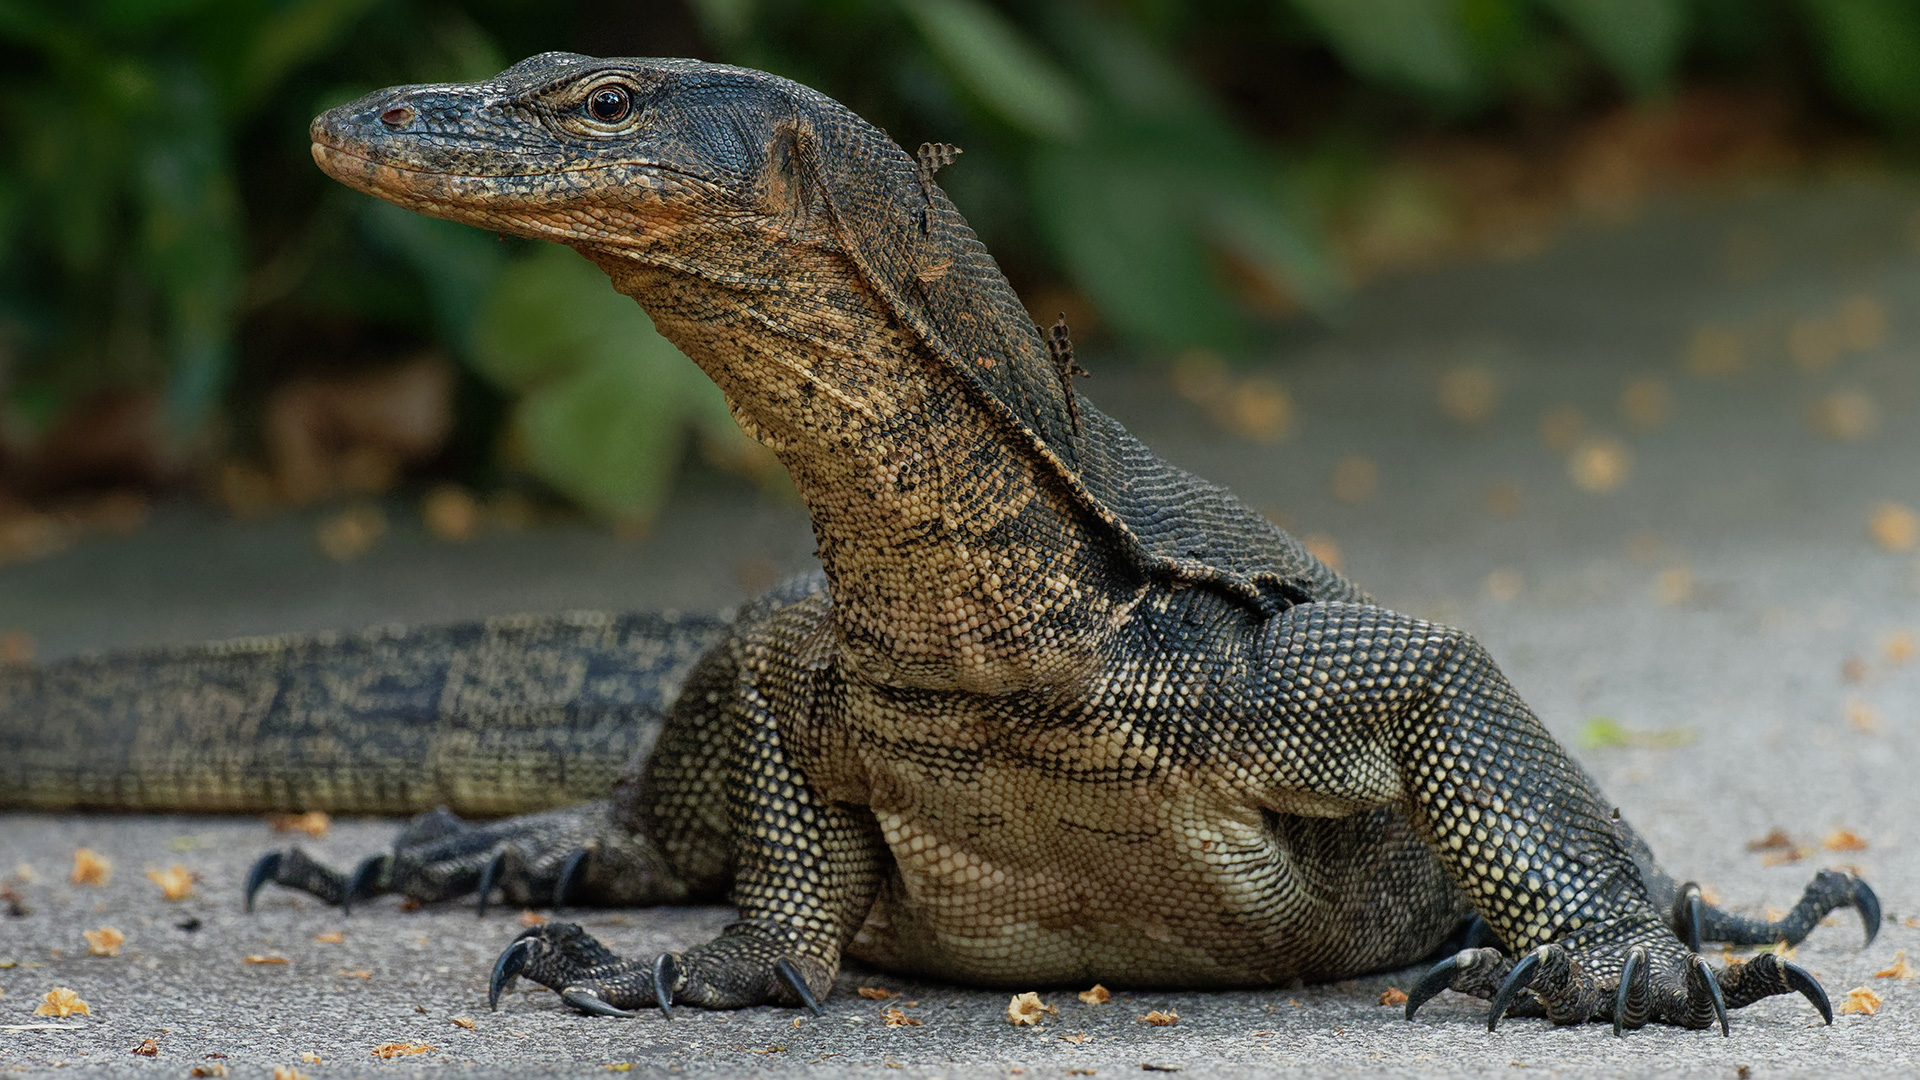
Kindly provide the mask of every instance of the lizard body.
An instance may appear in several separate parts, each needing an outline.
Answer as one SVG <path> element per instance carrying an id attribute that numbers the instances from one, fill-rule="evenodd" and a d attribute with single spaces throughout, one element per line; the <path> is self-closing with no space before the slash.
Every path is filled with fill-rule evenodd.
<path id="1" fill-rule="evenodd" d="M 1422 983 L 1410 1008 L 1447 986 L 1553 1020 L 1708 1025 L 1727 1008 L 1796 989 L 1827 1008 L 1812 977 L 1770 955 L 1714 973 L 1697 955 L 1700 940 L 1795 941 L 1834 906 L 1855 905 L 1876 929 L 1873 893 L 1849 875 L 1824 873 L 1787 919 L 1764 924 L 1716 910 L 1670 878 L 1467 634 L 1388 611 L 1225 491 L 1163 463 L 1075 391 L 1065 331 L 1049 347 L 926 166 L 824 95 L 764 73 L 682 60 L 606 60 L 546 53 L 483 83 L 395 88 L 331 111 L 313 124 L 315 160 L 348 185 L 428 214 L 577 247 L 722 389 L 742 427 L 782 459 L 809 509 L 823 570 L 746 611 L 687 673 L 651 752 L 626 770 L 609 801 L 478 827 L 430 814 L 349 879 L 292 852 L 263 859 L 248 893 L 269 879 L 345 903 L 385 889 L 433 900 L 471 893 L 635 903 L 731 895 L 742 916 L 716 941 L 648 961 L 619 959 L 569 923 L 528 930 L 496 964 L 492 992 L 524 974 L 586 1011 L 817 1001 L 847 954 L 890 968 L 973 982 L 1228 986 L 1351 976 L 1428 958 L 1475 917 L 1498 945 L 1451 954 Z"/>

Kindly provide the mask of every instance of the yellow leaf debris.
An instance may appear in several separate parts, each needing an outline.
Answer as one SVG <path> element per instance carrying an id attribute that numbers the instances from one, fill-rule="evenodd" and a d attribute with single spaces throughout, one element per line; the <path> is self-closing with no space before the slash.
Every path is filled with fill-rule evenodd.
<path id="1" fill-rule="evenodd" d="M 1476 425 L 1490 419 L 1498 408 L 1500 397 L 1500 382 L 1492 370 L 1481 364 L 1465 364 L 1452 368 L 1442 375 L 1438 385 L 1437 402 L 1442 412 L 1452 419 L 1463 424 Z"/>
<path id="2" fill-rule="evenodd" d="M 194 875 L 181 864 L 177 863 L 165 871 L 150 869 L 146 871 L 147 878 L 160 887 L 164 898 L 169 901 L 177 902 L 185 899 L 193 894 Z"/>
<path id="3" fill-rule="evenodd" d="M 878 1001 L 888 999 L 897 996 L 897 992 L 878 987 L 866 986 L 857 988 L 857 995 L 864 999 Z"/>
<path id="4" fill-rule="evenodd" d="M 1891 664 L 1902 665 L 1912 660 L 1920 650 L 1920 641 L 1912 631 L 1900 630 L 1888 634 L 1882 645 L 1883 655 Z"/>
<path id="5" fill-rule="evenodd" d="M 462 1015 L 450 1018 L 450 1023 L 458 1027 L 468 1030 L 475 1030 L 477 1024 L 470 1016 Z"/>
<path id="6" fill-rule="evenodd" d="M 344 942 L 344 933 L 340 931 L 333 931 L 320 934 L 314 936 L 313 941 L 317 943 L 332 944 L 339 944 Z"/>
<path id="7" fill-rule="evenodd" d="M 329 814 L 319 811 L 311 811 L 301 814 L 273 814 L 268 816 L 268 823 L 275 832 L 302 832 L 316 839 L 324 838 L 330 829 L 331 821 Z"/>
<path id="8" fill-rule="evenodd" d="M 1870 518 L 1869 525 L 1870 533 L 1877 544 L 1887 551 L 1902 552 L 1912 550 L 1920 541 L 1920 514 L 1897 502 L 1885 501 L 1876 506 Z"/>
<path id="9" fill-rule="evenodd" d="M 883 1012 L 882 1017 L 887 1027 L 923 1026 L 921 1021 L 906 1014 L 899 1007 L 890 1007 Z"/>
<path id="10" fill-rule="evenodd" d="M 1836 829 L 1828 834 L 1823 840 L 1823 846 L 1830 850 L 1841 851 L 1859 851 L 1866 850 L 1869 846 L 1866 840 L 1854 833 L 1846 829 Z"/>
<path id="11" fill-rule="evenodd" d="M 1335 499 L 1344 503 L 1355 504 L 1365 502 L 1377 492 L 1380 477 L 1378 464 L 1368 457 L 1350 454 L 1342 457 L 1336 464 L 1330 478 L 1330 492 Z"/>
<path id="12" fill-rule="evenodd" d="M 1180 1018 L 1176 1008 L 1165 1011 L 1154 1010 L 1138 1018 L 1138 1021 L 1156 1026 L 1172 1026 L 1177 1024 Z"/>
<path id="13" fill-rule="evenodd" d="M 1613 492 L 1625 483 L 1632 470 L 1633 461 L 1630 449 L 1617 438 L 1598 436 L 1581 441 L 1571 452 L 1567 467 L 1569 477 L 1576 486 L 1591 493 L 1602 494 Z"/>
<path id="14" fill-rule="evenodd" d="M 251 965 L 287 965 L 291 962 L 286 958 L 271 954 L 248 954 L 243 959 L 243 963 Z"/>
<path id="15" fill-rule="evenodd" d="M 1096 984 L 1088 990 L 1080 992 L 1077 996 L 1083 1002 L 1089 1004 L 1104 1004 L 1111 1000 L 1111 993 L 1102 984 Z"/>
<path id="16" fill-rule="evenodd" d="M 523 909 L 517 920 L 520 926 L 531 928 L 546 925 L 550 920 L 548 915 L 529 909 Z"/>
<path id="17" fill-rule="evenodd" d="M 1916 978 L 1916 970 L 1906 959 L 1904 950 L 1897 951 L 1890 966 L 1875 973 L 1876 978 L 1896 979 L 1905 980 Z"/>
<path id="18" fill-rule="evenodd" d="M 435 1046 L 425 1044 L 394 1042 L 387 1042 L 379 1045 L 372 1050 L 372 1054 L 383 1059 L 391 1059 L 396 1057 L 422 1054 L 436 1050 Z"/>
<path id="19" fill-rule="evenodd" d="M 157 1057 L 159 1050 L 159 1046 L 156 1039 L 148 1037 L 130 1051 L 131 1054 L 150 1057 Z"/>
<path id="20" fill-rule="evenodd" d="M 110 957 L 117 956 L 121 945 L 126 941 L 125 935 L 115 927 L 104 926 L 97 929 L 81 932 L 88 943 L 88 950 L 91 955 Z"/>
<path id="21" fill-rule="evenodd" d="M 74 865 L 69 877 L 70 883 L 81 886 L 104 887 L 110 880 L 112 872 L 112 862 L 108 858 L 97 853 L 88 848 L 83 847 L 75 850 L 73 858 Z"/>
<path id="22" fill-rule="evenodd" d="M 1083 1045 L 1093 1041 L 1093 1037 L 1082 1032 L 1077 1032 L 1059 1036 L 1060 1040 L 1075 1045 Z"/>
<path id="23" fill-rule="evenodd" d="M 1403 991 L 1395 987 L 1390 987 L 1381 993 L 1378 1002 L 1381 1006 L 1390 1006 L 1406 1004 L 1409 996 Z"/>
<path id="24" fill-rule="evenodd" d="M 1841 1005 L 1838 1011 L 1843 1014 L 1876 1015 L 1885 1000 L 1879 994 L 1867 987 L 1860 987 L 1848 991 L 1845 1001 Z"/>
<path id="25" fill-rule="evenodd" d="M 75 1014 L 90 1016 L 90 1007 L 84 1000 L 80 999 L 75 991 L 66 987 L 55 987 L 47 992 L 43 997 L 42 1003 L 34 1010 L 34 1015 L 62 1018 Z"/>
<path id="26" fill-rule="evenodd" d="M 384 538 L 389 524 L 383 512 L 373 504 L 360 504 L 348 508 L 321 522 L 316 531 L 316 542 L 324 555 L 337 562 L 348 562 L 369 552 Z"/>
<path id="27" fill-rule="evenodd" d="M 292 1066 L 274 1066 L 272 1073 L 273 1080 L 310 1080 L 307 1074 Z"/>
<path id="28" fill-rule="evenodd" d="M 476 499 L 459 485 L 448 484 L 436 487 L 423 498 L 420 511 L 423 521 L 431 533 L 440 539 L 456 543 L 465 543 L 478 533 L 482 518 L 482 508 Z"/>
<path id="29" fill-rule="evenodd" d="M 1009 1023 L 1016 1026 L 1037 1026 L 1047 1014 L 1057 1013 L 1057 1009 L 1042 1002 L 1037 994 L 1032 991 L 1015 995 L 1011 998 L 1006 1014 Z"/>
<path id="30" fill-rule="evenodd" d="M 1343 557 L 1339 543 L 1332 537 L 1325 534 L 1314 533 L 1301 537 L 1301 542 L 1308 552 L 1335 572 L 1341 572 L 1343 568 Z"/>

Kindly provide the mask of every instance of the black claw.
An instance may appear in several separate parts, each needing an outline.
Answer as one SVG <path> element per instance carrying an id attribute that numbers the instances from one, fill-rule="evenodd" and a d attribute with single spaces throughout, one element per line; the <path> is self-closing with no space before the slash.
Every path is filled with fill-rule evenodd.
<path id="1" fill-rule="evenodd" d="M 1409 994 L 1406 1006 L 1406 1017 L 1410 1022 L 1419 1008 L 1443 990 L 1448 988 L 1456 971 L 1477 961 L 1478 954 L 1467 948 L 1438 962 L 1422 977 Z"/>
<path id="2" fill-rule="evenodd" d="M 488 911 L 490 894 L 496 883 L 507 859 L 505 852 L 500 852 L 483 868 L 478 887 L 477 916 L 483 919 Z"/>
<path id="3" fill-rule="evenodd" d="M 586 861 L 590 853 L 585 849 L 580 849 L 571 853 L 562 865 L 555 885 L 552 906 L 556 910 L 566 906 L 569 899 L 577 892 L 584 881 Z"/>
<path id="4" fill-rule="evenodd" d="M 1537 949 L 1515 963 L 1498 989 L 1493 999 L 1487 1025 L 1489 1033 L 1495 1031 L 1498 1023 L 1518 992 L 1528 986 L 1540 962 L 1540 953 Z"/>
<path id="5" fill-rule="evenodd" d="M 796 964 L 788 957 L 782 957 L 775 962 L 775 972 L 806 1008 L 816 1016 L 822 1016 L 824 1011 L 808 987 Z"/>
<path id="6" fill-rule="evenodd" d="M 1876 894 L 1866 883 L 1856 877 L 1852 879 L 1853 891 L 1853 904 L 1860 914 L 1865 932 L 1865 945 L 1871 945 L 1875 939 L 1882 923 L 1882 909 Z"/>
<path id="7" fill-rule="evenodd" d="M 580 1011 L 597 1015 L 614 1017 L 631 1018 L 637 1015 L 635 1012 L 614 1007 L 603 1000 L 591 991 L 578 987 L 569 987 L 561 991 L 560 996 L 564 1002 Z"/>
<path id="8" fill-rule="evenodd" d="M 1689 886 L 1687 897 L 1687 943 L 1690 951 L 1697 953 L 1702 949 L 1704 937 L 1703 926 L 1705 905 L 1697 887 Z"/>
<path id="9" fill-rule="evenodd" d="M 1724 1037 L 1730 1037 L 1730 1028 L 1727 1010 L 1721 989 L 1710 967 L 1705 959 L 1696 955 L 1692 959 L 1692 965 L 1699 973 L 1707 988 Z"/>
<path id="10" fill-rule="evenodd" d="M 370 898 L 376 894 L 377 883 L 389 864 L 389 855 L 367 857 L 356 869 L 345 887 L 341 900 L 342 914 L 350 914 L 353 903 L 358 900 Z"/>
<path id="11" fill-rule="evenodd" d="M 679 980 L 678 966 L 672 954 L 663 952 L 654 961 L 652 972 L 656 1001 L 664 1017 L 668 1019 L 673 1019 L 672 996 Z"/>
<path id="12" fill-rule="evenodd" d="M 283 855 L 277 851 L 261 857 L 250 870 L 245 881 L 244 910 L 249 914 L 253 912 L 256 894 L 267 882 L 273 879 L 281 867 Z"/>
<path id="13" fill-rule="evenodd" d="M 1812 1003 L 1829 1027 L 1833 1022 L 1833 1015 L 1831 1005 L 1827 995 L 1817 980 L 1806 971 L 1793 963 L 1781 962 L 1788 986 L 1801 994 Z"/>
<path id="14" fill-rule="evenodd" d="M 490 976 L 488 997 L 490 1010 L 497 1011 L 499 995 L 515 978 L 525 965 L 531 948 L 531 940 L 524 935 L 515 939 L 497 959 Z"/>
<path id="15" fill-rule="evenodd" d="M 1644 967 L 1648 958 L 1646 950 L 1642 947 L 1636 947 L 1630 950 L 1623 965 L 1615 993 L 1613 1012 L 1613 1032 L 1616 1037 L 1622 1037 L 1624 1033 L 1624 1026 L 1633 980 Z"/>

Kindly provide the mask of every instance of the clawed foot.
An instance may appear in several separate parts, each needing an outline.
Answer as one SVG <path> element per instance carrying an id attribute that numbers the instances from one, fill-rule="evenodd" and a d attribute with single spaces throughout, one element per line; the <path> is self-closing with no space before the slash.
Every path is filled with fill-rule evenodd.
<path id="1" fill-rule="evenodd" d="M 1773 995 L 1796 992 L 1806 997 L 1829 1025 L 1832 1021 L 1831 1003 L 1817 981 L 1803 969 L 1766 952 L 1745 963 L 1734 962 L 1717 974 L 1700 955 L 1657 940 L 1632 945 L 1616 958 L 1611 950 L 1584 950 L 1559 943 L 1540 946 L 1514 961 L 1492 948 L 1463 950 L 1435 964 L 1409 994 L 1406 1015 L 1410 1021 L 1424 1003 L 1446 988 L 1491 1000 L 1487 1023 L 1490 1033 L 1504 1016 L 1543 1016 L 1559 1024 L 1575 1024 L 1597 1019 L 1611 1020 L 1616 1034 L 1654 1022 L 1698 1029 L 1717 1023 L 1724 1035 L 1730 1033 L 1727 1011 Z"/>
<path id="2" fill-rule="evenodd" d="M 570 1007 L 591 1014 L 630 1017 L 640 1008 L 657 1007 L 670 1019 L 676 1003 L 722 1010 L 766 1003 L 805 1006 L 818 1016 L 822 1011 L 819 1001 L 831 985 L 834 974 L 825 963 L 793 952 L 794 937 L 786 929 L 756 919 L 732 924 L 721 937 L 680 954 L 663 953 L 649 961 L 619 958 L 575 924 L 557 923 L 531 928 L 520 935 L 497 959 L 489 984 L 489 1006 L 497 1009 L 500 994 L 521 975 L 556 991 Z"/>
<path id="3" fill-rule="evenodd" d="M 1882 921 L 1882 909 L 1876 894 L 1864 881 L 1852 874 L 1830 869 L 1820 871 L 1792 910 L 1778 921 L 1754 920 L 1705 903 L 1698 885 L 1690 882 L 1678 888 L 1670 920 L 1675 934 L 1697 953 L 1707 941 L 1738 945 L 1799 944 L 1832 910 L 1854 907 L 1862 921 L 1866 945 L 1874 942 Z"/>
<path id="4" fill-rule="evenodd" d="M 583 899 L 592 866 L 592 819 L 575 808 L 479 826 L 466 823 L 444 809 L 417 816 L 396 840 L 394 853 L 366 858 L 351 874 L 340 873 L 310 858 L 299 848 L 268 854 L 257 861 L 248 874 L 245 891 L 245 909 L 252 912 L 256 895 L 269 882 L 305 891 L 348 912 L 356 902 L 397 892 L 419 902 L 435 902 L 476 894 L 478 912 L 484 917 L 496 888 L 510 905 L 562 907 Z"/>

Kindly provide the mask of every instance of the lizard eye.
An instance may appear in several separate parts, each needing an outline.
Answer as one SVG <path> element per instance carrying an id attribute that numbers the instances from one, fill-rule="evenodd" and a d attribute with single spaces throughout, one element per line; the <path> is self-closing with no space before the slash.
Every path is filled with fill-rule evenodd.
<path id="1" fill-rule="evenodd" d="M 616 85 L 607 85 L 593 91 L 589 96 L 586 103 L 587 112 L 594 120 L 604 124 L 618 123 L 631 112 L 631 100 L 628 91 L 623 87 Z"/>

